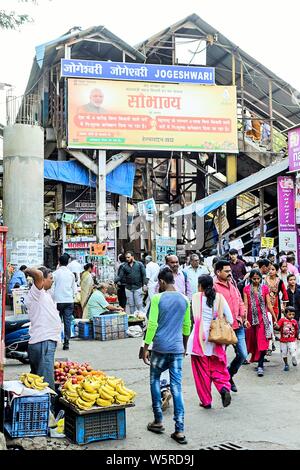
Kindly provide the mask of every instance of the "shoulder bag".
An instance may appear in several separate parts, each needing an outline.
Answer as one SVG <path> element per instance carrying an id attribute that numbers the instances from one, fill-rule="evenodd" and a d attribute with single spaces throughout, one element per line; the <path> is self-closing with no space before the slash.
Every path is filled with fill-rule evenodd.
<path id="1" fill-rule="evenodd" d="M 224 308 L 223 300 L 223 296 L 217 293 L 217 300 L 218 298 L 217 307 L 217 311 L 218 315 L 216 319 L 212 320 L 209 333 L 208 341 L 216 344 L 225 345 L 231 345 L 237 344 L 238 341 L 235 333 L 233 329 L 226 319 L 223 312 Z"/>

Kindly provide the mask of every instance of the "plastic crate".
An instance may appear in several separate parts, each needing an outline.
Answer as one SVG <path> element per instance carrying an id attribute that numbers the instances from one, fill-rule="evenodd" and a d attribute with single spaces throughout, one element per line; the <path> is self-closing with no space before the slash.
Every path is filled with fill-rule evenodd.
<path id="1" fill-rule="evenodd" d="M 92 442 L 112 439 L 117 440 L 124 439 L 126 436 L 126 422 L 125 409 L 98 412 L 81 415 L 76 414 L 73 410 L 67 408 L 65 411 L 65 425 L 64 432 L 67 438 L 73 442 L 80 445 Z"/>
<path id="2" fill-rule="evenodd" d="M 127 338 L 128 322 L 128 315 L 111 314 L 109 315 L 102 315 L 98 317 L 93 317 L 93 325 L 94 339 L 102 341 L 110 340 L 121 339 Z"/>
<path id="3" fill-rule="evenodd" d="M 50 398 L 49 393 L 45 395 L 28 397 L 22 397 L 16 398 L 12 401 L 11 406 L 7 405 L 5 409 L 5 421 L 4 428 L 12 438 L 19 437 L 28 437 L 47 436 L 48 432 L 48 427 L 50 407 Z"/>
<path id="4" fill-rule="evenodd" d="M 94 336 L 93 331 L 93 322 L 89 321 L 90 322 L 84 322 L 80 321 L 79 323 L 78 321 L 78 337 L 81 339 L 88 340 L 93 339 Z"/>

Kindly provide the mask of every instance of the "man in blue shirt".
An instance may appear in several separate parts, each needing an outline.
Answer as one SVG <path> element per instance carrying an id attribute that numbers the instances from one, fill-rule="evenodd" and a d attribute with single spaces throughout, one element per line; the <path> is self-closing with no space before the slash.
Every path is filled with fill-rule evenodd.
<path id="1" fill-rule="evenodd" d="M 23 265 L 19 268 L 19 269 L 14 272 L 9 282 L 8 287 L 8 293 L 11 294 L 12 294 L 12 289 L 23 286 L 27 286 L 27 280 L 24 272 L 27 268 L 27 266 Z"/>

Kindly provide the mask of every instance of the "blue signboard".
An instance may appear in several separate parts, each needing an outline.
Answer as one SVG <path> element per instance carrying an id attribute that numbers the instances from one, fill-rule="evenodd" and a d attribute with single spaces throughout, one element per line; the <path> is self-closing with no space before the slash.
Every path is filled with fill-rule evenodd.
<path id="1" fill-rule="evenodd" d="M 106 79 L 143 81 L 154 82 L 189 83 L 208 85 L 215 85 L 215 69 L 211 67 L 177 66 L 169 65 L 143 64 L 102 61 L 94 61 L 71 59 L 61 59 L 61 77 L 93 78 Z"/>

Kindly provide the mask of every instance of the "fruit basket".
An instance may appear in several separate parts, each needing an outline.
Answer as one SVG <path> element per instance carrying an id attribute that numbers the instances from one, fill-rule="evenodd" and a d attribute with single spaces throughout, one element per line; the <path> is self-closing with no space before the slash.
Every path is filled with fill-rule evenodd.
<path id="1" fill-rule="evenodd" d="M 5 420 L 4 427 L 6 431 L 12 438 L 21 437 L 30 437 L 47 436 L 48 432 L 48 426 L 50 406 L 50 398 L 49 394 L 44 394 L 46 395 L 14 398 L 10 405 L 7 400 L 7 405 L 5 408 Z"/>
<path id="2" fill-rule="evenodd" d="M 87 410 L 80 410 L 63 398 L 60 398 L 60 402 L 65 406 L 65 425 L 64 432 L 67 438 L 78 445 L 86 444 L 92 442 L 112 439 L 119 440 L 126 438 L 126 417 L 125 410 L 126 408 L 135 406 L 134 404 L 114 405 L 105 408 L 97 407 L 93 407 Z"/>

